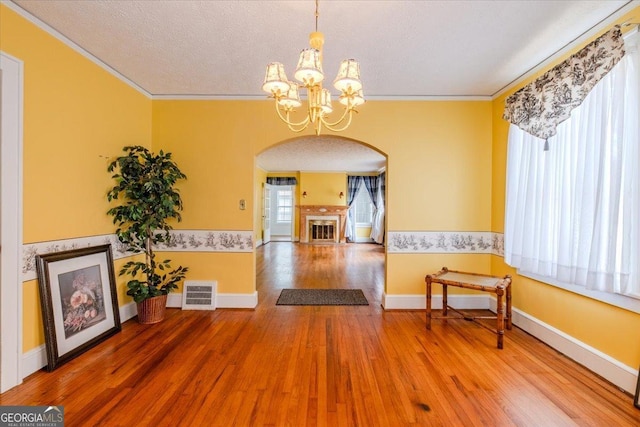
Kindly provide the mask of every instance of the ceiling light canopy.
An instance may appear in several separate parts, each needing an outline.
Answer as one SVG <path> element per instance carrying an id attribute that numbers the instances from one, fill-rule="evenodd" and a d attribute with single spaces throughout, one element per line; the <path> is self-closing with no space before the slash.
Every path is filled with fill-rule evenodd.
<path id="1" fill-rule="evenodd" d="M 282 63 L 274 62 L 268 64 L 262 89 L 275 99 L 275 105 L 279 118 L 294 132 L 300 132 L 313 124 L 316 135 L 320 134 L 323 127 L 335 132 L 344 131 L 351 123 L 352 116 L 356 107 L 365 103 L 360 75 L 359 63 L 353 59 L 347 59 L 342 61 L 333 85 L 340 93 L 338 100 L 343 107 L 342 113 L 339 119 L 331 121 L 328 116 L 333 110 L 330 90 L 323 88 L 324 75 L 322 64 L 322 47 L 324 43 L 324 35 L 317 31 L 318 21 L 318 0 L 316 0 L 316 31 L 310 34 L 310 47 L 301 51 L 294 77 L 299 83 L 288 80 Z M 307 93 L 307 114 L 302 120 L 297 122 L 292 119 L 292 113 L 302 106 L 299 89 L 304 88 Z"/>

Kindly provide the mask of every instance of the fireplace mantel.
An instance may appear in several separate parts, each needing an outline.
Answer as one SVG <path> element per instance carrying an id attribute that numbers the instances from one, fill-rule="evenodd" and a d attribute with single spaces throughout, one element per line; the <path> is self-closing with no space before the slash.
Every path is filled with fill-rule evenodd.
<path id="1" fill-rule="evenodd" d="M 346 241 L 345 233 L 346 229 L 346 216 L 349 208 L 348 206 L 332 205 L 296 205 L 300 213 L 299 221 L 300 231 L 300 243 L 309 243 L 309 239 L 308 230 L 309 230 L 308 217 L 318 217 L 329 216 L 338 218 L 339 240 L 340 243 L 345 243 Z"/>

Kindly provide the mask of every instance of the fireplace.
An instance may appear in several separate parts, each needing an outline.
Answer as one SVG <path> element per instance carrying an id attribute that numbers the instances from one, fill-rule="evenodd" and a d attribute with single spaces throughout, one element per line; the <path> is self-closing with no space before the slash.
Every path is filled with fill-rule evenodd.
<path id="1" fill-rule="evenodd" d="M 345 237 L 346 215 L 348 210 L 348 206 L 312 205 L 298 206 L 300 213 L 300 243 L 345 243 Z"/>
<path id="2" fill-rule="evenodd" d="M 337 224 L 337 220 L 309 220 L 309 243 L 328 243 L 326 242 L 337 243 L 338 241 Z"/>

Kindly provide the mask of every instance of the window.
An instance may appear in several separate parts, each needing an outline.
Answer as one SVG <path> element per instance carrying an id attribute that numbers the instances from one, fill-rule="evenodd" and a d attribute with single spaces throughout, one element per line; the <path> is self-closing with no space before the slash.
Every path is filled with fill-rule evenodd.
<path id="1" fill-rule="evenodd" d="M 374 208 L 369 194 L 364 185 L 361 185 L 357 195 L 354 203 L 355 207 L 355 218 L 357 226 L 371 226 L 372 222 Z"/>
<path id="2" fill-rule="evenodd" d="M 544 142 L 511 125 L 509 136 L 505 225 L 505 261 L 525 275 L 638 311 L 640 301 L 617 303 L 622 296 L 640 299 L 640 248 L 640 123 L 640 78 L 639 55 L 635 44 L 638 34 L 625 41 L 627 54 L 593 89 L 580 106 L 572 111 L 571 117 L 557 127 L 557 135 L 549 139 L 549 151 L 543 151 Z"/>
<path id="3" fill-rule="evenodd" d="M 278 189 L 277 192 L 277 222 L 291 222 L 292 218 L 292 189 Z"/>

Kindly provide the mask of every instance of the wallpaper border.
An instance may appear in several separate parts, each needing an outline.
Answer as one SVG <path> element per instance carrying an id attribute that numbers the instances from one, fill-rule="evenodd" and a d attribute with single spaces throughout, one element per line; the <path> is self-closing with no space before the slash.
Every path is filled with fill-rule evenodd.
<path id="1" fill-rule="evenodd" d="M 488 232 L 409 231 L 391 231 L 387 233 L 388 243 L 387 252 L 393 254 L 439 253 L 452 254 L 491 254 L 504 257 L 504 237 L 502 233 Z M 252 230 L 231 231 L 227 230 L 171 230 L 171 239 L 168 244 L 159 245 L 155 250 L 173 252 L 207 252 L 211 253 L 222 252 L 251 253 L 255 247 Z M 127 252 L 114 234 L 109 234 L 23 244 L 22 249 L 22 280 L 27 281 L 37 279 L 35 261 L 36 255 L 111 243 L 114 260 L 132 256 L 134 253 Z"/>
<path id="2" fill-rule="evenodd" d="M 155 249 L 159 251 L 184 252 L 252 252 L 254 248 L 253 231 L 249 230 L 238 231 L 218 230 L 172 230 L 169 244 L 158 245 Z M 128 257 L 134 254 L 125 250 L 123 244 L 119 242 L 115 234 L 102 235 L 23 244 L 22 249 L 22 281 L 36 280 L 36 255 L 58 252 L 92 246 L 111 244 L 114 260 Z"/>
<path id="3" fill-rule="evenodd" d="M 491 254 L 499 256 L 504 256 L 504 237 L 503 233 L 490 232 L 460 232 L 438 231 L 390 231 L 387 233 L 388 243 L 388 253 L 421 253 L 470 254 L 474 253 L 481 254 Z"/>

